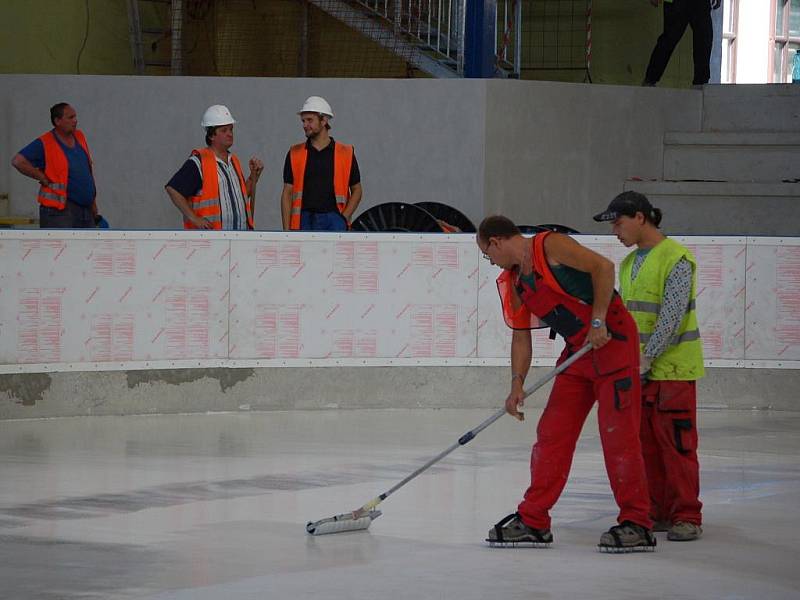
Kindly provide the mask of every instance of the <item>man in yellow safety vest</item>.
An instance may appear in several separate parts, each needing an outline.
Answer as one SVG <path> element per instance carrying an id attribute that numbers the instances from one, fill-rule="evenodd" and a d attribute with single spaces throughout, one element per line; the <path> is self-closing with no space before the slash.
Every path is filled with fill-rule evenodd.
<path id="1" fill-rule="evenodd" d="M 663 215 L 645 196 L 634 191 L 627 191 L 615 197 L 606 210 L 593 218 L 598 222 L 612 222 L 613 232 L 626 247 L 637 246 L 623 261 L 620 268 L 620 292 L 627 308 L 637 323 L 641 353 L 640 368 L 644 380 L 642 388 L 642 419 L 640 433 L 651 499 L 651 516 L 656 523 L 655 530 L 668 530 L 667 540 L 676 541 L 696 541 L 702 534 L 701 503 L 699 499 L 699 465 L 697 456 L 696 381 L 704 375 L 703 354 L 696 313 L 696 260 L 688 249 L 666 236 L 658 229 Z"/>

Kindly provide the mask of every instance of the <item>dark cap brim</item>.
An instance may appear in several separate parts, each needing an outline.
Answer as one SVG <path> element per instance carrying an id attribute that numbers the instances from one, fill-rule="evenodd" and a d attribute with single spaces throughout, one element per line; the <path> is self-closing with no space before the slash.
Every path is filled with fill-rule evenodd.
<path id="1" fill-rule="evenodd" d="M 598 222 L 602 222 L 613 221 L 617 219 L 620 215 L 618 211 L 607 210 L 594 216 L 593 219 Z"/>

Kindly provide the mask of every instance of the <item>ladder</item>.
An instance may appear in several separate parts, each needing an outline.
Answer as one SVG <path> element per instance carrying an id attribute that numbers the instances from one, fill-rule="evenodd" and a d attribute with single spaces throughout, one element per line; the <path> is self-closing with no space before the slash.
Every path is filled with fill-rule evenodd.
<path id="1" fill-rule="evenodd" d="M 182 0 L 127 0 L 129 34 L 134 67 L 134 72 L 138 75 L 147 74 L 147 67 L 170 68 L 170 75 L 182 75 L 182 55 L 181 46 L 183 11 Z M 163 10 L 165 4 L 170 25 L 168 29 L 161 27 L 142 27 L 142 15 L 143 9 L 147 4 L 152 11 Z M 159 43 L 166 40 L 170 43 L 170 60 L 150 58 L 145 59 L 145 40 L 149 44 L 151 52 L 155 52 Z"/>

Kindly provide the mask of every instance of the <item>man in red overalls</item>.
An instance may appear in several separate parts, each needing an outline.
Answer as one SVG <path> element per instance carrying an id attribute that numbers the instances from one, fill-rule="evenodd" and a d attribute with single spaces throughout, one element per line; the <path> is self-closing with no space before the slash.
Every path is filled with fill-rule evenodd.
<path id="1" fill-rule="evenodd" d="M 513 328 L 511 355 L 512 376 L 511 390 L 505 402 L 508 413 L 522 421 L 523 384 L 531 363 L 532 349 L 530 328 L 548 326 L 567 341 L 560 363 L 589 341 L 594 349 L 556 377 L 548 402 L 539 421 L 531 458 L 531 484 L 517 510 L 490 529 L 487 541 L 492 546 L 547 546 L 553 542 L 549 512 L 566 484 L 578 436 L 592 406 L 597 400 L 599 429 L 609 481 L 620 511 L 617 524 L 601 535 L 599 546 L 601 551 L 622 552 L 653 550 L 656 543 L 650 530 L 649 497 L 639 437 L 640 415 L 639 345 L 636 325 L 614 289 L 614 264 L 563 234 L 551 232 L 538 233 L 533 239 L 523 237 L 517 227 L 504 216 L 489 216 L 480 224 L 476 240 L 484 257 L 504 269 L 498 281 L 506 323 Z"/>

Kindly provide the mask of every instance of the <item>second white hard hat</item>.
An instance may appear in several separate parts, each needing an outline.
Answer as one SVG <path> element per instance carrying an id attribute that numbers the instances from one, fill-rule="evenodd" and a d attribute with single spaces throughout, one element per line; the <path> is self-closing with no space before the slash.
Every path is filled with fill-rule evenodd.
<path id="1" fill-rule="evenodd" d="M 223 105 L 211 105 L 205 112 L 202 119 L 201 124 L 203 128 L 215 126 L 219 126 L 233 124 L 236 122 L 228 108 Z"/>
<path id="2" fill-rule="evenodd" d="M 333 112 L 329 104 L 324 98 L 317 96 L 310 96 L 305 101 L 302 108 L 297 114 L 299 115 L 305 112 L 315 112 L 327 116 L 332 119 L 334 116 Z"/>

